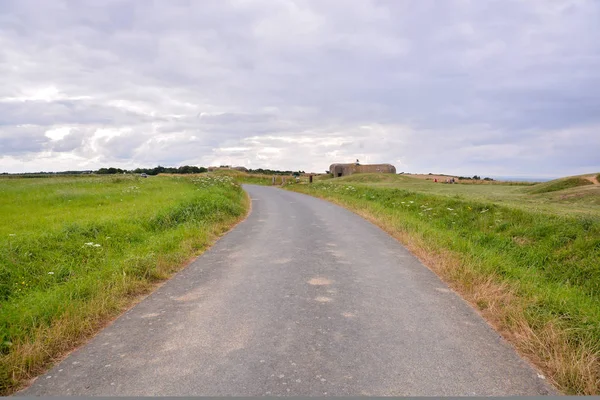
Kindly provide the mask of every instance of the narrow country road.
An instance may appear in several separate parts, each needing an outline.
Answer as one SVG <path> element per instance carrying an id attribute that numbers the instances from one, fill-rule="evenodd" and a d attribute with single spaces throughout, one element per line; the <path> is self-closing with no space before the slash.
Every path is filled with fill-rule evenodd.
<path id="1" fill-rule="evenodd" d="M 153 395 L 238 396 L 286 395 L 319 396 L 365 395 L 370 396 L 431 395 L 527 395 L 554 394 L 553 389 L 465 303 L 393 238 L 353 213 L 321 200 L 275 188 L 247 185 L 254 209 L 248 218 L 184 270 L 47 373 L 17 395 L 95 395 L 149 396 Z"/>

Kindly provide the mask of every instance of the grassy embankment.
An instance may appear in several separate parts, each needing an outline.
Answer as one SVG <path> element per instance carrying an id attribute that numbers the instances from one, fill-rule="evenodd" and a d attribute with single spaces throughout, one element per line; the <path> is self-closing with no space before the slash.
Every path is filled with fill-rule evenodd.
<path id="1" fill-rule="evenodd" d="M 245 216 L 249 205 L 246 195 L 231 177 L 204 174 L 185 177 L 150 177 L 146 179 L 130 176 L 82 176 L 20 179 L 0 179 L 0 361 L 0 396 L 11 393 L 30 378 L 40 373 L 54 361 L 83 342 L 125 309 L 204 250 L 217 238 Z"/>
<path id="2" fill-rule="evenodd" d="M 308 185 L 300 184 L 288 185 L 289 189 L 330 200 L 357 212 L 381 227 L 397 238 L 468 301 L 525 356 L 538 366 L 559 389 L 570 394 L 600 394 L 600 185 L 590 185 L 576 178 L 529 186 L 491 184 L 487 185 L 454 184 L 450 185 L 395 175 L 356 175 L 348 177 L 332 179 Z"/>

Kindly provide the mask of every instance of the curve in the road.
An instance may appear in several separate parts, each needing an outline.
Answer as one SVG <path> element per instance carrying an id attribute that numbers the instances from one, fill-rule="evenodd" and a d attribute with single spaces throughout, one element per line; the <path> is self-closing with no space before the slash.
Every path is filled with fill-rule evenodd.
<path id="1" fill-rule="evenodd" d="M 358 216 L 338 206 L 308 196 L 269 187 L 244 186 L 252 198 L 252 214 L 193 263 L 46 374 L 19 395 L 114 395 L 131 396 L 154 395 L 246 395 L 370 395 L 535 395 L 556 393 L 482 318 L 392 237 Z"/>

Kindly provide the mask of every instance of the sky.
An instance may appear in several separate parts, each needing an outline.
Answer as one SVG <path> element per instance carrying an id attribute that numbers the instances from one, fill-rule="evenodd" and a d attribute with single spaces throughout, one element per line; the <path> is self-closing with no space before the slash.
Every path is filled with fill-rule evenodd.
<path id="1" fill-rule="evenodd" d="M 594 0 L 214 0 L 97 0 L 0 0 L 0 172 L 87 170 L 110 166 L 122 168 L 193 165 L 201 166 L 224 165 L 321 172 L 337 162 L 390 163 L 400 172 L 470 175 L 552 177 L 600 172 L 600 1 Z"/>

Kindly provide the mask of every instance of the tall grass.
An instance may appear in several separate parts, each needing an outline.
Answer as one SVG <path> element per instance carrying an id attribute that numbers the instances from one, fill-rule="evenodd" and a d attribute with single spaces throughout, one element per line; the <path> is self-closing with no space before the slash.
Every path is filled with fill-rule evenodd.
<path id="1" fill-rule="evenodd" d="M 520 351 L 538 365 L 559 388 L 568 393 L 600 394 L 600 218 L 594 216 L 556 215 L 520 209 L 491 202 L 417 192 L 395 188 L 328 182 L 309 185 L 289 185 L 291 189 L 334 201 L 368 218 L 401 240 L 428 265 L 478 308 Z"/>
<path id="2" fill-rule="evenodd" d="M 0 215 L 3 221 L 0 227 L 0 394 L 8 394 L 29 378 L 40 372 L 55 359 L 82 342 L 126 306 L 138 295 L 146 292 L 157 282 L 164 280 L 245 215 L 248 204 L 244 191 L 229 177 L 205 175 L 187 178 L 167 177 L 107 177 L 0 180 Z"/>

